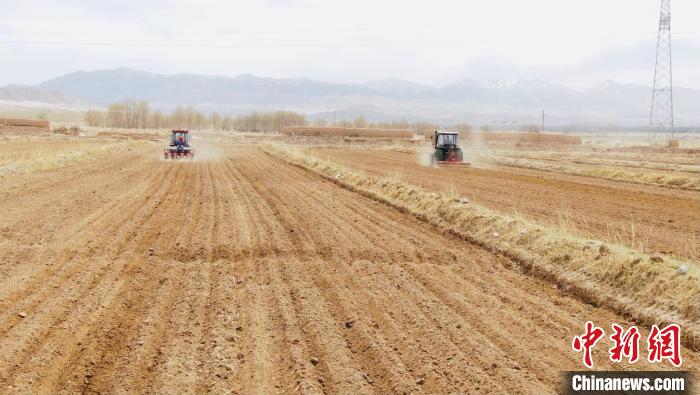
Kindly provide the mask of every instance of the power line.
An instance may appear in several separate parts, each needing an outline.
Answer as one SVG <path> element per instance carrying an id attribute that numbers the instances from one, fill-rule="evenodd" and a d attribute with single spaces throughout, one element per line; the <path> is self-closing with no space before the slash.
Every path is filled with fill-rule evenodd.
<path id="1" fill-rule="evenodd" d="M 148 32 L 148 36 L 173 37 L 190 37 L 194 35 L 224 37 L 254 35 L 286 35 L 295 34 L 318 33 L 328 34 L 329 33 L 374 32 L 397 32 L 404 33 L 407 31 L 432 31 L 431 26 L 400 26 L 364 27 L 360 26 L 340 28 L 339 27 L 325 28 L 277 30 L 269 30 L 218 32 L 208 32 L 204 33 L 200 30 L 190 31 L 184 31 L 180 29 L 176 32 Z M 0 31 L 1 35 L 36 35 L 65 36 L 85 36 L 85 31 L 29 31 L 8 30 L 4 31 Z"/>
<path id="2" fill-rule="evenodd" d="M 0 45 L 37 46 L 66 46 L 107 47 L 130 47 L 137 48 L 141 47 L 146 48 L 158 47 L 167 48 L 269 48 L 326 48 L 349 47 L 389 47 L 412 46 L 459 46 L 464 44 L 455 42 L 435 42 L 413 43 L 291 43 L 287 44 L 277 43 L 240 43 L 236 44 L 232 43 L 120 43 L 98 42 L 69 42 L 47 41 L 22 41 L 2 40 Z"/>

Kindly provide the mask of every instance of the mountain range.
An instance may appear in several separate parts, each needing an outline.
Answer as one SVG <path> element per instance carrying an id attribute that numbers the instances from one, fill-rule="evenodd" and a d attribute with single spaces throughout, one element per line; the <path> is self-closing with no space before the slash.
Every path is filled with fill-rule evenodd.
<path id="1" fill-rule="evenodd" d="M 48 103 L 86 104 L 101 107 L 128 97 L 149 101 L 154 108 L 170 110 L 179 105 L 192 106 L 202 111 L 215 111 L 225 114 L 238 114 L 251 111 L 290 110 L 302 112 L 313 118 L 331 118 L 334 114 L 340 119 L 362 115 L 371 121 L 403 119 L 449 123 L 466 122 L 476 124 L 539 124 L 543 108 L 549 125 L 574 127 L 614 125 L 619 126 L 641 126 L 648 123 L 651 87 L 607 82 L 589 89 L 576 89 L 536 79 L 523 80 L 481 81 L 464 79 L 442 86 L 433 86 L 395 79 L 376 80 L 363 83 L 335 83 L 304 79 L 274 79 L 245 74 L 234 77 L 210 76 L 191 74 L 164 75 L 125 68 L 106 70 L 78 71 L 31 86 L 0 86 L 0 101 L 36 101 Z M 700 90 L 677 87 L 674 91 L 676 124 L 688 126 L 700 125 Z"/>

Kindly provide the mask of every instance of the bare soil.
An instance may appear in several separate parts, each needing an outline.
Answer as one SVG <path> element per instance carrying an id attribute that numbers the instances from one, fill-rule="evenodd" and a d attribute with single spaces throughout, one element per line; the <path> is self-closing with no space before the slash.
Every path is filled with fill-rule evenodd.
<path id="1" fill-rule="evenodd" d="M 572 352 L 571 341 L 589 319 L 609 331 L 611 322 L 630 324 L 621 316 L 576 300 L 551 285 L 519 272 L 509 260 L 441 232 L 427 224 L 260 152 L 255 147 L 231 146 L 209 161 L 160 161 L 158 153 L 127 152 L 121 160 L 100 160 L 25 177 L 8 178 L 0 186 L 0 196 L 5 204 L 0 236 L 0 391 L 26 392 L 253 393 L 295 392 L 364 393 L 452 393 L 459 392 L 551 393 L 556 392 L 562 370 L 581 369 L 581 355 Z M 545 185 L 538 197 L 562 196 L 578 184 L 495 171 L 490 184 L 535 195 L 522 185 Z M 593 355 L 598 369 L 660 369 L 669 365 L 612 365 L 607 358 L 607 344 L 601 342 Z M 683 348 L 684 370 L 698 370 L 698 354 Z M 591 199 L 604 188 L 580 184 L 581 196 Z M 499 193 L 482 182 L 479 192 L 486 199 Z M 417 177 L 434 178 L 436 173 L 416 168 Z M 547 205 L 534 200 L 528 203 L 547 211 Z"/>
<path id="2" fill-rule="evenodd" d="M 454 192 L 471 199 L 478 203 L 502 212 L 519 215 L 547 225 L 559 226 L 589 237 L 630 245 L 641 250 L 671 254 L 686 259 L 691 258 L 700 251 L 700 193 L 693 191 L 684 191 L 583 177 L 531 170 L 490 166 L 475 166 L 465 169 L 435 168 L 421 165 L 416 154 L 391 151 L 344 149 L 313 149 L 314 154 L 374 175 L 395 176 L 430 190 Z"/>

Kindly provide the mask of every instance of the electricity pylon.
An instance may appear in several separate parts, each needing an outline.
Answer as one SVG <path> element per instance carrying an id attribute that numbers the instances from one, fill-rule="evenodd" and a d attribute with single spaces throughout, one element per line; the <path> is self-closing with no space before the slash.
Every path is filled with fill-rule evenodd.
<path id="1" fill-rule="evenodd" d="M 671 17 L 670 0 L 661 0 L 661 6 L 657 44 L 657 50 L 652 99 L 650 118 L 650 127 L 653 134 L 657 132 L 670 132 L 673 138 L 673 128 L 674 124 L 673 109 L 672 70 L 671 45 Z"/>

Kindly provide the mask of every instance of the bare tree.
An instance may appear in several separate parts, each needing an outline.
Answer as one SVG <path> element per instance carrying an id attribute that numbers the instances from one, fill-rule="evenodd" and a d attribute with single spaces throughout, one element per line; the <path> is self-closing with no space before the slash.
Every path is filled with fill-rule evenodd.
<path id="1" fill-rule="evenodd" d="M 216 112 L 215 112 L 210 115 L 209 120 L 209 126 L 214 130 L 221 130 L 222 124 L 222 119 L 220 115 Z"/>
<path id="2" fill-rule="evenodd" d="M 355 118 L 353 122 L 354 127 L 359 128 L 366 128 L 367 126 L 367 122 L 364 116 L 359 116 Z"/>
<path id="3" fill-rule="evenodd" d="M 86 123 L 90 126 L 106 126 L 114 128 L 161 128 L 168 127 L 180 129 L 202 129 L 207 128 L 230 131 L 234 130 L 262 132 L 280 131 L 286 126 L 307 125 L 306 119 L 302 114 L 286 111 L 281 111 L 266 113 L 251 112 L 250 114 L 233 118 L 228 116 L 223 118 L 216 111 L 208 116 L 190 107 L 179 106 L 169 115 L 157 110 L 153 111 L 147 101 L 137 101 L 133 99 L 127 99 L 122 102 L 112 103 L 105 112 L 94 110 L 87 111 L 84 116 Z"/>
<path id="4" fill-rule="evenodd" d="M 106 122 L 105 115 L 103 112 L 95 110 L 89 110 L 84 114 L 84 119 L 88 126 L 95 127 L 102 127 L 106 126 Z"/>
<path id="5" fill-rule="evenodd" d="M 132 127 L 137 128 L 144 129 L 148 127 L 148 123 L 150 110 L 150 107 L 147 101 L 141 101 L 136 104 L 135 114 L 136 121 L 134 126 Z"/>

